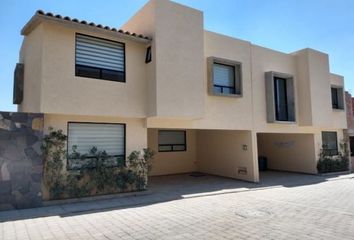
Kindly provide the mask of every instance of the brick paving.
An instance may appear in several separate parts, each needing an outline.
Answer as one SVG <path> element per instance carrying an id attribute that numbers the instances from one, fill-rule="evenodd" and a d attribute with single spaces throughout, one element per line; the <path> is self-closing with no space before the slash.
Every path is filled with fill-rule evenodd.
<path id="1" fill-rule="evenodd" d="M 272 173 L 264 177 L 262 184 L 256 184 L 209 176 L 194 178 L 184 175 L 156 178 L 152 179 L 152 193 L 148 195 L 135 197 L 129 197 L 118 199 L 100 200 L 93 202 L 70 204 L 24 210 L 0 212 L 0 239 L 101 239 L 354 239 L 354 175 L 347 175 L 343 177 L 323 177 L 307 175 L 282 173 Z"/>

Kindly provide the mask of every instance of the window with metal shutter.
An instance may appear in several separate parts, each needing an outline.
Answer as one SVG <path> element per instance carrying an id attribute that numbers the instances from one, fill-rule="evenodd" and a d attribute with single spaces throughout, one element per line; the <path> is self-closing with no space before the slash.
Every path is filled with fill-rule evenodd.
<path id="1" fill-rule="evenodd" d="M 181 151 L 186 151 L 186 133 L 185 131 L 177 130 L 160 130 L 158 134 L 159 153 L 160 152 Z"/>
<path id="2" fill-rule="evenodd" d="M 125 82 L 125 47 L 124 43 L 117 42 L 84 35 L 80 34 L 76 34 L 76 52 L 75 56 L 76 70 L 76 76 L 96 78 L 108 80 L 118 81 Z"/>
<path id="3" fill-rule="evenodd" d="M 94 147 L 96 147 L 98 151 L 106 151 L 109 156 L 125 156 L 125 124 L 93 123 L 68 123 L 68 150 L 69 156 L 73 151 L 73 146 L 76 146 L 76 151 L 81 154 L 88 154 L 89 156 L 90 150 Z"/>

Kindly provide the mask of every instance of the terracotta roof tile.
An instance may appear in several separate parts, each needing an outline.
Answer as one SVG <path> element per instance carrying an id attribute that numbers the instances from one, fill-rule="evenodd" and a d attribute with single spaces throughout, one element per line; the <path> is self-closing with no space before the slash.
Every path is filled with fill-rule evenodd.
<path id="1" fill-rule="evenodd" d="M 41 15 L 49 17 L 51 17 L 64 20 L 73 22 L 81 24 L 99 28 L 104 29 L 108 31 L 118 32 L 123 34 L 138 38 L 142 39 L 151 40 L 150 38 L 141 34 L 134 33 L 128 32 L 130 31 L 125 31 L 121 29 L 117 30 L 116 28 L 112 28 L 108 26 L 104 26 L 100 24 L 96 24 L 92 22 L 88 23 L 87 21 L 83 20 L 80 21 L 79 19 L 75 18 L 71 19 L 71 18 L 67 16 L 63 17 L 61 15 L 57 14 L 56 15 L 50 12 L 45 13 L 43 10 L 39 10 L 35 12 L 37 15 Z"/>

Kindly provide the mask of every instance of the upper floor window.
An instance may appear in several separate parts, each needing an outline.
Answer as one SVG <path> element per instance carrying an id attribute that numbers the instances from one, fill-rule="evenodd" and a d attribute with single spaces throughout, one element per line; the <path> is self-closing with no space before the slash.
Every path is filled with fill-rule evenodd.
<path id="1" fill-rule="evenodd" d="M 125 47 L 124 43 L 117 42 L 109 40 L 93 37 L 80 34 L 76 34 L 76 42 L 75 65 L 75 72 L 76 76 L 86 77 L 93 78 L 116 81 L 125 82 Z"/>
<path id="2" fill-rule="evenodd" d="M 146 50 L 145 63 L 148 63 L 152 61 L 152 50 L 150 45 Z"/>
<path id="3" fill-rule="evenodd" d="M 335 132 L 324 131 L 323 133 L 322 131 L 322 147 L 325 154 L 330 156 L 337 155 L 338 153 L 338 152 L 337 133 Z"/>
<path id="4" fill-rule="evenodd" d="M 343 89 L 344 88 L 339 87 L 335 87 L 333 86 L 332 85 L 331 90 L 332 108 L 335 109 L 344 109 Z"/>
<path id="5" fill-rule="evenodd" d="M 267 115 L 267 122 L 295 122 L 295 109 L 294 88 L 293 77 L 287 74 L 272 72 L 268 72 L 265 74 L 266 80 L 266 93 Z"/>
<path id="6" fill-rule="evenodd" d="M 288 97 L 287 94 L 287 83 L 286 78 L 284 78 L 274 77 L 274 90 L 275 110 L 275 116 L 277 121 L 289 121 Z"/>
<path id="7" fill-rule="evenodd" d="M 210 71 L 211 69 L 210 78 L 211 78 L 210 85 L 211 94 L 216 95 L 237 96 L 242 94 L 241 83 L 241 63 L 223 59 L 215 58 L 212 57 L 210 60 Z"/>

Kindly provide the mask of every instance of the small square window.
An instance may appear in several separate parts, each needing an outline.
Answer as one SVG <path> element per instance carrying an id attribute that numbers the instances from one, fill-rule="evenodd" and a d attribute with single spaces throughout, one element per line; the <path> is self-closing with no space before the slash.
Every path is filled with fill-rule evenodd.
<path id="1" fill-rule="evenodd" d="M 229 96 L 238 96 L 242 94 L 241 81 L 241 63 L 236 62 L 212 57 L 208 59 L 209 63 L 210 73 L 209 79 L 210 77 L 210 92 L 212 95 Z"/>

